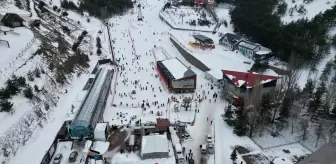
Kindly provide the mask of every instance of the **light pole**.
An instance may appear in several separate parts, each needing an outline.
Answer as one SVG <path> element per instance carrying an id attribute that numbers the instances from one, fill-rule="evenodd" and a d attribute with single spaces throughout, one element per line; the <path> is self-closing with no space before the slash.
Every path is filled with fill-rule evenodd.
<path id="1" fill-rule="evenodd" d="M 181 13 L 180 16 L 182 20 L 182 25 L 183 23 L 183 17 L 185 17 L 185 13 Z"/>

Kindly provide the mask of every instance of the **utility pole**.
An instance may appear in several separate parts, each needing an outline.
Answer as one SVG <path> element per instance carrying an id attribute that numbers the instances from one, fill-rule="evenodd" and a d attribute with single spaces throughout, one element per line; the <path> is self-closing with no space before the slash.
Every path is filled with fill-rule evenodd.
<path id="1" fill-rule="evenodd" d="M 183 19 L 185 15 L 184 13 L 181 13 L 180 16 L 182 20 L 182 25 L 183 23 Z"/>

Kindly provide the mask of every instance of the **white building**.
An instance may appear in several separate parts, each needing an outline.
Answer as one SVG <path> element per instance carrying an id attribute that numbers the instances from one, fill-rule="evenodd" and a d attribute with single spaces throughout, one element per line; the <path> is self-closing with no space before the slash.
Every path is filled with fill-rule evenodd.
<path id="1" fill-rule="evenodd" d="M 108 123 L 104 122 L 105 123 L 97 123 L 97 124 L 94 131 L 94 139 L 97 141 L 107 141 L 108 137 L 108 132 L 109 128 Z"/>
<path id="2" fill-rule="evenodd" d="M 141 150 L 140 154 L 142 159 L 146 159 L 163 158 L 168 158 L 169 156 L 169 142 L 166 135 L 151 135 L 147 136 L 144 136 L 142 137 Z"/>

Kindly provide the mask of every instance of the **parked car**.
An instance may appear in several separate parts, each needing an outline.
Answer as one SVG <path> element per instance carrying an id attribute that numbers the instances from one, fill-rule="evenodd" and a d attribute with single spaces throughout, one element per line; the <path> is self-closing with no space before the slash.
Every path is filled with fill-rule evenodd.
<path id="1" fill-rule="evenodd" d="M 203 144 L 199 147 L 201 147 L 201 153 L 203 154 L 207 154 L 207 148 L 206 144 Z"/>
<path id="2" fill-rule="evenodd" d="M 214 144 L 212 143 L 208 143 L 208 152 L 209 154 L 213 154 L 214 152 Z"/>
<path id="3" fill-rule="evenodd" d="M 208 143 L 212 143 L 212 135 L 207 135 L 207 141 Z"/>
<path id="4" fill-rule="evenodd" d="M 73 163 L 71 162 L 76 162 L 77 156 L 78 158 L 78 152 L 77 151 L 73 151 L 69 156 L 69 162 L 70 162 Z"/>
<path id="5" fill-rule="evenodd" d="M 63 155 L 59 153 L 60 154 L 55 155 L 53 162 L 53 164 L 60 164 L 62 160 L 63 156 Z"/>

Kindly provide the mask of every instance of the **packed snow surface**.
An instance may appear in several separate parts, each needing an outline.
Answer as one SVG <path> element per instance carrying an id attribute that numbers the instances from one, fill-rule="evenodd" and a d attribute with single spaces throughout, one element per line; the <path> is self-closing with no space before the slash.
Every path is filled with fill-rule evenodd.
<path id="1" fill-rule="evenodd" d="M 306 18 L 310 20 L 311 19 L 316 15 L 328 9 L 331 9 L 334 4 L 335 6 L 336 1 L 332 0 L 314 0 L 308 4 L 302 0 L 295 0 L 297 1 L 289 0 L 284 0 L 287 5 L 288 5 L 286 14 L 281 19 L 283 22 L 288 23 L 292 21 L 295 21 L 302 18 Z M 302 13 L 303 14 L 297 12 L 301 5 L 303 5 L 306 10 L 306 12 Z M 293 11 L 293 13 L 291 16 L 290 11 L 292 7 Z"/>

